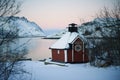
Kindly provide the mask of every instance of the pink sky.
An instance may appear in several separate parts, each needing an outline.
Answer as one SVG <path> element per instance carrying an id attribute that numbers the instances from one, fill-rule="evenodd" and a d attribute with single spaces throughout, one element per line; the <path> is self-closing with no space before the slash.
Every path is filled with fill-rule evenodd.
<path id="1" fill-rule="evenodd" d="M 114 0 L 23 0 L 23 4 L 21 8 L 21 12 L 17 15 L 19 16 L 23 16 L 27 18 L 27 19 L 36 23 L 42 28 L 45 29 L 64 29 L 68 24 L 73 22 L 78 24 L 82 23 L 80 21 L 84 19 L 86 21 L 92 20 L 95 16 L 95 15 L 99 10 L 100 9 L 104 6 L 108 6 L 110 7 Z"/>

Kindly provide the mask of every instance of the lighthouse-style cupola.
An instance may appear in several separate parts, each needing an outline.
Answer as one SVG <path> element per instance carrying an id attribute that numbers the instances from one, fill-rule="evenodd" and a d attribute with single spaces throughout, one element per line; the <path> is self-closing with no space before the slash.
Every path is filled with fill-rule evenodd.
<path id="1" fill-rule="evenodd" d="M 68 31 L 71 32 L 78 32 L 77 24 L 73 23 L 71 23 L 70 25 L 69 23 Z"/>
<path id="2" fill-rule="evenodd" d="M 72 23 L 68 25 L 68 32 L 67 32 L 57 41 L 51 46 L 50 47 L 52 54 L 52 59 L 53 61 L 62 62 L 68 62 L 72 63 L 81 62 L 87 62 L 89 61 L 88 58 L 87 52 L 85 48 L 85 43 L 86 41 L 84 37 L 82 37 L 84 36 L 78 33 L 78 29 L 77 24 L 73 23 Z"/>

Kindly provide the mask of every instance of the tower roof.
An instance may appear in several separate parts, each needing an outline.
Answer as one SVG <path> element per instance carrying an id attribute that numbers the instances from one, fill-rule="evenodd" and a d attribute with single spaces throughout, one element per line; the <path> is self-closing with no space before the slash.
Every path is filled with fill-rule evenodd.
<path id="1" fill-rule="evenodd" d="M 78 32 L 77 24 L 73 23 L 72 23 L 67 26 L 69 26 L 68 29 L 69 32 Z"/>
<path id="2" fill-rule="evenodd" d="M 78 24 L 72 23 L 70 24 L 69 25 L 69 26 L 74 27 L 78 26 L 76 25 Z"/>

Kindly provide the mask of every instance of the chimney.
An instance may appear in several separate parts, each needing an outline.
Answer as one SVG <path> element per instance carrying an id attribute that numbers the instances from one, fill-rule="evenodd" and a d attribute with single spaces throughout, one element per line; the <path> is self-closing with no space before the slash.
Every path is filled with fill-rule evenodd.
<path id="1" fill-rule="evenodd" d="M 70 25 L 69 23 L 68 31 L 72 33 L 73 32 L 78 32 L 77 24 L 73 23 L 71 23 Z"/>

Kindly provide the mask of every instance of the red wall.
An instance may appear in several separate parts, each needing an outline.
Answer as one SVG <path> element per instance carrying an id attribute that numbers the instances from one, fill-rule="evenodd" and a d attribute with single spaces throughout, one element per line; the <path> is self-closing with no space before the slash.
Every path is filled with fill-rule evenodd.
<path id="1" fill-rule="evenodd" d="M 87 62 L 88 61 L 88 56 L 86 55 L 86 50 L 84 50 L 84 52 L 83 52 L 84 46 L 83 46 L 84 44 L 83 41 L 80 40 L 79 38 L 74 42 L 73 48 L 74 48 L 74 51 L 73 52 L 74 52 L 74 57 L 73 56 L 74 60 L 73 60 L 74 62 Z M 76 44 L 80 44 L 82 48 L 82 50 L 79 51 L 75 51 L 75 46 Z M 83 54 L 84 54 L 84 59 L 83 59 Z M 84 60 L 84 61 L 83 61 Z"/>
<path id="2" fill-rule="evenodd" d="M 83 61 L 83 42 L 78 38 L 74 43 L 73 47 L 74 49 L 74 62 L 82 62 Z M 75 45 L 77 45 L 77 44 L 81 45 L 81 49 L 82 48 L 80 51 L 75 51 Z"/>
<path id="3" fill-rule="evenodd" d="M 58 55 L 58 50 L 56 49 L 52 49 L 52 59 L 53 61 L 64 62 L 64 50 L 59 50 L 59 54 Z"/>
<path id="4" fill-rule="evenodd" d="M 73 58 L 72 56 L 72 50 L 70 49 L 67 50 L 67 62 L 72 62 L 72 57 L 73 59 L 73 62 L 87 62 L 89 61 L 88 58 L 86 49 L 83 54 L 83 46 L 82 45 L 82 50 L 78 51 L 75 51 L 75 45 L 78 44 L 83 45 L 83 42 L 78 38 L 73 44 Z M 64 50 L 59 50 L 59 54 L 58 55 L 58 50 L 56 49 L 52 49 L 52 60 L 55 61 L 61 62 L 65 62 L 65 60 L 64 57 L 65 59 Z M 83 60 L 83 55 L 84 53 L 84 61 Z"/>
<path id="5" fill-rule="evenodd" d="M 82 51 L 78 52 L 74 51 L 74 62 L 83 62 L 83 52 Z"/>

